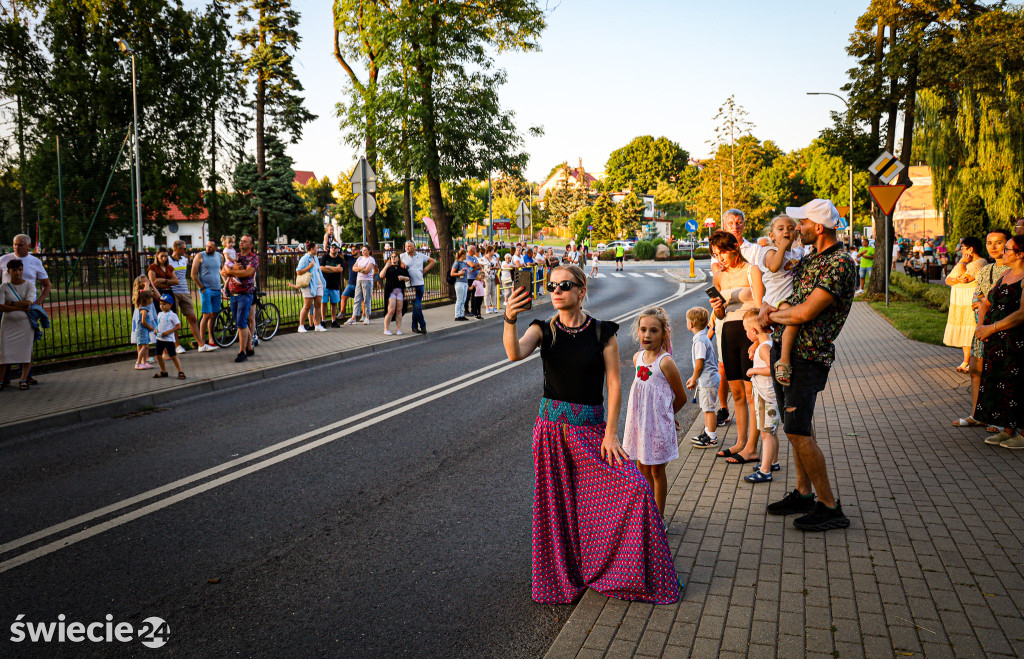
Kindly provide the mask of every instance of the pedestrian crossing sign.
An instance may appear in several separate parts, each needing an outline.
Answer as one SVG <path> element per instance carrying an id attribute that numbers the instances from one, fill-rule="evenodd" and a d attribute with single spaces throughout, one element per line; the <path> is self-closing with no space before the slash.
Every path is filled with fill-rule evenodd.
<path id="1" fill-rule="evenodd" d="M 880 181 L 887 185 L 906 167 L 890 153 L 888 151 L 884 151 L 869 168 L 870 172 L 877 175 Z"/>

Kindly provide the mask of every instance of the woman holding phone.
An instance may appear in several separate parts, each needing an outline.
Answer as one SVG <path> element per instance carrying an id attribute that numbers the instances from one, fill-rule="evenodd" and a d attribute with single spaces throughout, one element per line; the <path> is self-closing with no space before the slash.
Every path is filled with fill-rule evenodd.
<path id="1" fill-rule="evenodd" d="M 505 306 L 503 344 L 510 362 L 524 359 L 540 347 L 543 366 L 543 395 L 533 431 L 535 490 L 533 509 L 532 599 L 539 603 L 571 603 L 588 588 L 617 599 L 670 605 L 679 599 L 680 588 L 661 517 L 647 481 L 624 451 L 617 434 L 621 400 L 620 364 L 615 322 L 596 320 L 582 310 L 587 290 L 586 274 L 576 265 L 554 267 L 547 284 L 556 313 L 547 320 L 533 320 L 520 338 L 516 328 L 517 316 L 532 305 L 529 291 L 518 286 Z M 607 378 L 608 400 L 606 409 L 603 390 Z"/>
<path id="2" fill-rule="evenodd" d="M 720 267 L 713 279 L 714 291 L 710 291 L 710 301 L 715 317 L 721 322 L 721 348 L 720 361 L 724 365 L 725 377 L 734 401 L 737 438 L 736 445 L 718 452 L 718 457 L 725 457 L 730 464 L 741 464 L 757 460 L 757 444 L 759 433 L 755 423 L 748 423 L 754 419 L 751 408 L 752 386 L 747 371 L 754 367 L 749 350 L 752 344 L 743 327 L 742 318 L 747 310 L 760 308 L 764 291 L 761 272 L 742 256 L 738 240 L 733 234 L 723 231 L 715 231 L 710 238 L 711 250 Z"/>

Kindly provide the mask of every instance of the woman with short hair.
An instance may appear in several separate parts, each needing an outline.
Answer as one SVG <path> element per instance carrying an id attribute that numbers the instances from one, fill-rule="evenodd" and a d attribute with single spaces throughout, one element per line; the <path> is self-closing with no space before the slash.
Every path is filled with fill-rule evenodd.
<path id="1" fill-rule="evenodd" d="M 647 480 L 628 458 L 617 436 L 621 397 L 620 362 L 615 322 L 597 320 L 582 310 L 587 290 L 586 274 L 577 266 L 555 267 L 547 285 L 556 314 L 546 320 L 533 320 L 520 338 L 516 328 L 517 317 L 528 305 L 532 294 L 520 287 L 509 299 L 504 318 L 503 346 L 510 361 L 522 361 L 540 347 L 544 377 L 543 394 L 533 432 L 535 487 L 533 508 L 532 599 L 540 604 L 572 603 L 588 588 L 613 598 L 667 605 L 679 600 L 680 586 L 658 508 Z M 607 380 L 607 408 L 603 391 Z"/>
<path id="2" fill-rule="evenodd" d="M 464 260 L 467 254 L 467 249 L 459 249 L 456 255 L 456 261 L 454 262 L 450 271 L 450 276 L 456 278 L 454 286 L 456 294 L 455 316 L 454 321 L 467 321 L 466 315 L 465 304 L 467 297 L 468 288 L 467 273 L 469 269 L 468 265 Z"/>
<path id="3" fill-rule="evenodd" d="M 321 273 L 317 255 L 318 245 L 312 241 L 306 241 L 305 246 L 306 252 L 298 262 L 296 274 L 300 276 L 309 273 L 310 277 L 308 284 L 299 288 L 303 298 L 303 306 L 300 311 L 298 332 L 307 333 L 306 321 L 309 317 L 312 308 L 312 323 L 315 331 L 320 332 L 326 331 L 322 324 L 322 314 L 321 299 L 326 283 Z"/>

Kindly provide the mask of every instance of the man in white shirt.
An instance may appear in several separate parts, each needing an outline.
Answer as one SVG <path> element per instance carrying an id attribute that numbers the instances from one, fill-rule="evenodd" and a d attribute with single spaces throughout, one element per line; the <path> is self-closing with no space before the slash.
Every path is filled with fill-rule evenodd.
<path id="1" fill-rule="evenodd" d="M 436 265 L 436 260 L 423 253 L 417 252 L 415 242 L 408 240 L 405 244 L 405 251 L 400 257 L 403 264 L 409 272 L 410 284 L 415 291 L 415 298 L 413 302 L 412 323 L 412 332 L 426 334 L 425 320 L 422 311 L 422 299 L 424 291 L 424 274 Z"/>
<path id="2" fill-rule="evenodd" d="M 29 235 L 19 234 L 13 237 L 13 252 L 0 257 L 0 269 L 2 276 L 0 283 L 6 283 L 11 280 L 6 266 L 10 260 L 17 259 L 21 260 L 23 265 L 23 279 L 34 283 L 37 296 L 33 304 L 43 304 L 51 289 L 49 277 L 40 259 L 29 253 L 32 244 Z M 22 378 L 26 380 L 29 385 L 35 385 L 39 383 L 31 376 L 31 368 L 28 374 L 22 374 Z M 6 384 L 10 381 L 13 369 L 9 368 L 4 379 Z"/>
<path id="3" fill-rule="evenodd" d="M 747 241 L 743 236 L 743 232 L 745 228 L 745 215 L 743 211 L 734 208 L 726 211 L 723 217 L 722 224 L 723 230 L 734 235 L 740 244 L 740 253 L 749 263 L 756 264 L 759 262 L 759 258 L 762 248 L 756 243 Z"/>

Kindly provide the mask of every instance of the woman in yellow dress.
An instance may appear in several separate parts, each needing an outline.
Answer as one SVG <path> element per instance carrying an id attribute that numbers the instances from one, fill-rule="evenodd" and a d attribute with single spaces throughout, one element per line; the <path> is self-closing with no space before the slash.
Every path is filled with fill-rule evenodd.
<path id="1" fill-rule="evenodd" d="M 972 306 L 975 282 L 981 270 L 988 262 L 981 256 L 983 245 L 977 237 L 969 236 L 962 239 L 962 258 L 946 278 L 946 282 L 951 288 L 948 316 L 943 339 L 945 345 L 962 348 L 963 352 L 963 362 L 957 368 L 958 372 L 967 372 L 970 358 L 970 348 L 973 340 L 976 323 Z"/>

